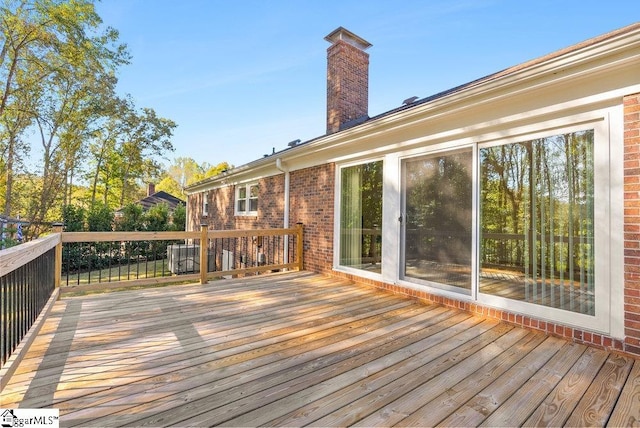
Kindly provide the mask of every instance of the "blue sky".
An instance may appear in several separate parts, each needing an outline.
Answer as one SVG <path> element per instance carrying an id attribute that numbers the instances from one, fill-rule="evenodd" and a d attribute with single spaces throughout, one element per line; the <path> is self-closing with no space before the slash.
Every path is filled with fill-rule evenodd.
<path id="1" fill-rule="evenodd" d="M 297 139 L 305 141 L 326 133 L 326 35 L 341 25 L 370 42 L 369 115 L 374 116 L 401 105 L 403 100 L 412 96 L 424 97 L 622 27 L 640 20 L 640 3 L 636 0 L 424 0 L 420 1 L 280 0 L 246 1 L 190 0 L 103 0 L 96 7 L 105 24 L 120 30 L 120 41 L 126 43 L 133 57 L 132 63 L 120 71 L 118 92 L 131 94 L 139 107 L 151 107 L 161 116 L 174 120 L 178 124 L 173 140 L 176 152 L 168 155 L 169 160 L 182 156 L 215 164 L 225 161 L 238 166 L 287 147 L 288 142 Z"/>

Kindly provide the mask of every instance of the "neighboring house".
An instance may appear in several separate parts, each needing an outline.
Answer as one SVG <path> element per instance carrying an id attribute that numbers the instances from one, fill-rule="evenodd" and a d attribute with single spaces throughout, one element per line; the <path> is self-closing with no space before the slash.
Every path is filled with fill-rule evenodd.
<path id="1" fill-rule="evenodd" d="M 134 203 L 140 205 L 145 213 L 154 206 L 161 204 L 166 204 L 170 213 L 172 213 L 179 204 L 185 205 L 185 201 L 182 200 L 164 191 L 155 192 L 155 184 L 149 183 L 147 190 L 147 196 Z M 115 212 L 116 219 L 123 216 L 123 207 Z"/>
<path id="2" fill-rule="evenodd" d="M 482 314 L 578 341 L 640 355 L 640 23 L 638 23 L 423 99 L 410 98 L 396 109 L 373 117 L 368 117 L 368 42 L 341 27 L 329 35 L 327 82 L 327 134 L 288 148 L 187 187 L 187 230 L 197 230 L 203 220 L 213 229 L 240 229 L 291 226 L 304 222 L 304 268 L 347 278 L 378 287 Z"/>

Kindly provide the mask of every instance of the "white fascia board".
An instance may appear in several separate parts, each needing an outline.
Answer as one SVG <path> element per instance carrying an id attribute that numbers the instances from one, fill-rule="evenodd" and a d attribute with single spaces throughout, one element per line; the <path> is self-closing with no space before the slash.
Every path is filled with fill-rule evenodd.
<path id="1" fill-rule="evenodd" d="M 185 189 L 185 195 L 191 195 L 205 191 L 217 189 L 258 180 L 265 177 L 281 174 L 283 173 L 276 168 L 276 160 L 279 156 L 270 156 L 267 158 L 261 159 L 231 170 L 213 177 L 208 178 L 197 183 L 192 184 Z"/>

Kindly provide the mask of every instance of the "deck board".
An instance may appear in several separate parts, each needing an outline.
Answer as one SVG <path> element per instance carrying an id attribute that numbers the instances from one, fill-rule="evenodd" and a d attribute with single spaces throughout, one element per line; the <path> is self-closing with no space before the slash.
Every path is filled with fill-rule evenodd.
<path id="1" fill-rule="evenodd" d="M 561 349 L 542 367 L 521 387 L 514 392 L 479 425 L 489 427 L 522 425 L 525 421 L 542 401 L 551 391 L 585 351 L 586 346 L 572 343 L 565 343 Z"/>
<path id="2" fill-rule="evenodd" d="M 635 360 L 627 381 L 607 425 L 614 427 L 629 426 L 635 426 L 640 425 L 640 360 Z"/>
<path id="3" fill-rule="evenodd" d="M 171 286 L 64 298 L 57 302 L 36 340 L 0 397 L 0 407 L 55 407 L 60 409 L 61 426 L 391 426 L 468 426 L 567 425 L 614 426 L 637 424 L 640 419 L 640 361 L 444 307 L 422 303 L 308 271 L 211 282 L 206 285 Z"/>

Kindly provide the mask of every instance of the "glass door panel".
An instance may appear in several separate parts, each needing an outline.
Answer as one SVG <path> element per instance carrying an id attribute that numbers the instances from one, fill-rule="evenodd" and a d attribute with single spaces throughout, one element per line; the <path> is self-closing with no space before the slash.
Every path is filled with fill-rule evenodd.
<path id="1" fill-rule="evenodd" d="M 594 178 L 594 130 L 587 130 L 479 149 L 480 173 L 480 251 L 479 290 L 482 293 L 590 315 L 595 315 Z"/>
<path id="2" fill-rule="evenodd" d="M 339 265 L 347 267 L 366 270 L 381 273 L 382 237 L 381 229 L 382 219 L 382 180 L 383 164 L 381 160 L 369 163 L 342 168 L 341 172 L 340 209 L 340 252 Z"/>
<path id="3" fill-rule="evenodd" d="M 433 154 L 404 161 L 402 170 L 403 178 L 403 260 L 401 278 L 412 281 L 423 282 L 470 293 L 472 281 L 471 262 L 472 255 L 473 185 L 473 153 L 471 149 Z"/>

